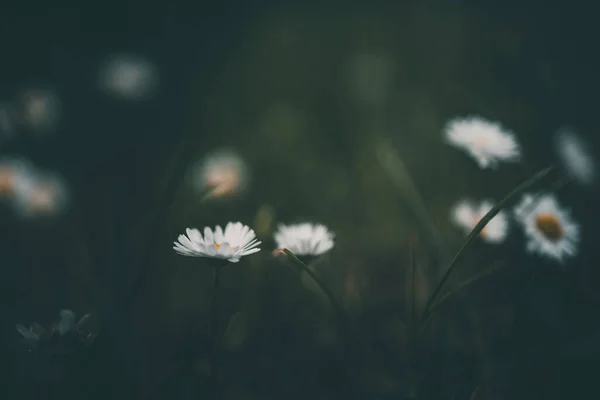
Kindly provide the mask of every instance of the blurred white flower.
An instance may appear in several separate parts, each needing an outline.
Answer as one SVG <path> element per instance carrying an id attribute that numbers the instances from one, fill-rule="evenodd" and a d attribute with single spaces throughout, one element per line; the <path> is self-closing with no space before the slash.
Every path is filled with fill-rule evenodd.
<path id="1" fill-rule="evenodd" d="M 301 223 L 300 224 L 286 225 L 280 224 L 277 231 L 275 232 L 274 237 L 278 249 L 284 248 L 289 250 L 295 254 L 301 256 L 313 256 L 322 254 L 328 251 L 334 247 L 334 234 L 321 224 Z"/>
<path id="2" fill-rule="evenodd" d="M 469 201 L 463 200 L 456 205 L 452 211 L 452 221 L 458 226 L 463 229 L 466 234 L 470 233 L 484 216 L 493 208 L 493 203 L 488 200 L 484 200 L 478 206 Z M 508 229 L 508 219 L 505 212 L 501 211 L 491 219 L 480 233 L 481 238 L 486 241 L 492 243 L 501 243 L 506 237 Z"/>
<path id="3" fill-rule="evenodd" d="M 481 168 L 495 168 L 499 161 L 517 162 L 520 158 L 520 147 L 513 133 L 503 129 L 499 123 L 488 121 L 480 117 L 474 116 L 463 118 L 457 118 L 450 121 L 446 124 L 445 129 L 446 141 L 450 144 L 467 152 L 475 159 Z"/>
<path id="4" fill-rule="evenodd" d="M 544 194 L 536 196 L 526 194 L 514 211 L 516 217 L 522 225 L 528 239 L 526 248 L 530 253 L 535 253 L 562 261 L 565 256 L 572 256 L 576 254 L 580 236 L 579 227 L 572 219 L 569 211 L 561 209 L 554 195 Z"/>
<path id="5" fill-rule="evenodd" d="M 56 215 L 63 211 L 67 203 L 68 197 L 66 186 L 59 176 L 51 174 L 32 173 L 28 175 L 23 175 L 16 186 L 14 192 L 14 202 L 18 213 L 25 218 Z"/>
<path id="6" fill-rule="evenodd" d="M 196 190 L 210 198 L 224 198 L 234 196 L 242 191 L 247 186 L 248 176 L 248 170 L 244 161 L 234 152 L 230 150 L 218 150 L 207 156 L 205 159 L 198 163 L 192 168 L 191 175 L 192 184 Z"/>
<path id="7" fill-rule="evenodd" d="M 593 183 L 595 176 L 595 163 L 593 158 L 590 153 L 589 147 L 579 135 L 568 129 L 563 128 L 558 131 L 555 137 L 555 147 L 563 167 L 570 177 L 583 184 L 589 184 Z"/>
<path id="8" fill-rule="evenodd" d="M 17 113 L 20 120 L 24 125 L 33 130 L 38 131 L 45 131 L 54 128 L 59 119 L 61 111 L 60 101 L 56 93 L 51 90 L 45 89 L 27 89 L 20 95 L 19 106 Z"/>
<path id="9" fill-rule="evenodd" d="M 0 197 L 12 197 L 16 192 L 17 188 L 30 178 L 32 171 L 32 167 L 26 160 L 9 158 L 0 160 Z"/>
<path id="10" fill-rule="evenodd" d="M 262 243 L 256 239 L 255 232 L 250 228 L 240 222 L 229 222 L 226 226 L 224 231 L 220 226 L 216 226 L 214 232 L 208 227 L 204 227 L 204 238 L 198 229 L 186 229 L 187 235 L 179 235 L 178 240 L 173 248 L 176 252 L 184 256 L 199 257 L 203 257 L 227 260 L 234 263 L 239 261 L 241 257 L 249 255 L 261 250 L 256 247 Z"/>
<path id="11" fill-rule="evenodd" d="M 158 82 L 158 73 L 156 67 L 149 61 L 140 56 L 128 55 L 114 55 L 108 58 L 100 71 L 99 84 L 101 90 L 125 99 L 132 100 L 143 100 L 148 98 L 153 94 Z"/>

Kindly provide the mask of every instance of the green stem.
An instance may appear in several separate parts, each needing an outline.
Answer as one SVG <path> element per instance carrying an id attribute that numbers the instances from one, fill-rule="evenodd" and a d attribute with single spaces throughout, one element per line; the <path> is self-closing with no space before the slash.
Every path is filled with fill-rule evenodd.
<path id="1" fill-rule="evenodd" d="M 530 188 L 545 177 L 555 169 L 553 165 L 542 170 L 534 175 L 526 181 L 522 183 L 507 195 L 482 218 L 467 237 L 458 251 L 427 303 L 424 311 L 422 315 L 422 320 L 426 319 L 430 313 L 430 310 L 434 303 L 436 298 L 451 275 L 464 251 L 471 242 L 498 213 L 512 200 Z"/>
<path id="2" fill-rule="evenodd" d="M 291 252 L 287 249 L 282 249 L 285 254 L 299 269 L 307 274 L 319 287 L 326 295 L 335 313 L 338 320 L 340 332 L 344 337 L 344 342 L 345 350 L 342 354 L 343 359 L 343 364 L 346 368 L 346 382 L 355 382 L 357 378 L 358 370 L 362 364 L 361 360 L 355 363 L 348 357 L 351 352 L 360 351 L 361 346 L 358 340 L 358 336 L 354 333 L 353 328 L 349 322 L 343 309 L 336 299 L 334 295 L 309 267 Z M 342 384 L 341 389 L 341 395 L 345 398 L 350 398 L 354 395 L 351 384 Z"/>
<path id="3" fill-rule="evenodd" d="M 455 288 L 443 295 L 440 300 L 433 304 L 430 309 L 429 313 L 432 314 L 434 313 L 446 302 L 481 279 L 499 270 L 506 268 L 506 264 L 497 264 L 468 279 L 462 282 Z"/>
<path id="4" fill-rule="evenodd" d="M 432 305 L 428 314 L 425 319 L 418 336 L 424 335 L 429 327 L 434 313 L 441 308 L 442 305 L 481 279 L 495 272 L 505 268 L 507 266 L 503 264 L 497 264 L 487 269 L 471 278 L 464 281 L 458 285 L 458 286 L 441 297 L 439 301 L 438 301 Z"/>
<path id="5" fill-rule="evenodd" d="M 337 301 L 334 295 L 328 288 L 316 275 L 312 270 L 293 253 L 287 249 L 283 249 L 283 251 L 293 262 L 300 269 L 304 272 L 307 273 L 310 277 L 319 287 L 326 295 L 331 305 L 334 309 L 336 313 L 341 320 L 345 320 L 345 314 L 342 307 Z"/>

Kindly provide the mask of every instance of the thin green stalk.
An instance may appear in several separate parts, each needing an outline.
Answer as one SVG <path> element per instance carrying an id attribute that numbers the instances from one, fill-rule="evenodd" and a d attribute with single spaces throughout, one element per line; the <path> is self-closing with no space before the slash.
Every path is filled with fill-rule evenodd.
<path id="1" fill-rule="evenodd" d="M 153 265 L 152 258 L 162 231 L 160 229 L 166 218 L 169 210 L 175 202 L 183 184 L 186 169 L 193 159 L 192 155 L 193 147 L 189 144 L 190 138 L 187 134 L 180 142 L 173 153 L 171 164 L 167 169 L 167 181 L 164 190 L 161 191 L 161 198 L 156 202 L 156 206 L 150 214 L 145 231 L 146 235 L 141 253 L 139 255 L 139 262 L 136 262 L 135 255 L 128 260 L 124 260 L 123 265 L 127 262 L 133 263 L 132 267 L 134 275 L 132 281 L 127 283 L 131 285 L 124 294 L 123 304 L 127 307 L 131 307 L 137 295 L 150 275 L 149 266 Z M 132 311 L 127 309 L 125 312 Z"/>
<path id="2" fill-rule="evenodd" d="M 334 309 L 336 313 L 340 319 L 345 320 L 345 314 L 342 307 L 337 301 L 334 294 L 330 291 L 328 287 L 320 280 L 312 270 L 293 253 L 287 249 L 283 249 L 283 251 L 287 257 L 291 259 L 296 266 L 304 272 L 308 274 L 311 278 L 327 296 L 330 303 Z"/>
<path id="3" fill-rule="evenodd" d="M 461 257 L 464 251 L 471 242 L 498 213 L 511 201 L 516 197 L 520 195 L 545 177 L 554 170 L 555 166 L 550 166 L 533 175 L 531 178 L 519 185 L 506 196 L 483 217 L 467 237 L 460 248 L 428 301 L 422 315 L 422 320 L 426 319 L 430 313 L 430 310 L 436 298 L 446 283 Z"/>
<path id="4" fill-rule="evenodd" d="M 427 235 L 426 236 L 437 251 L 439 256 L 444 262 L 450 258 L 450 253 L 442 237 L 431 218 L 424 201 L 410 175 L 407 168 L 397 152 L 389 141 L 381 137 L 376 146 L 376 155 L 381 166 L 390 178 L 398 190 L 398 192 L 404 199 L 407 205 L 416 217 L 422 228 Z"/>
<path id="5" fill-rule="evenodd" d="M 489 275 L 502 269 L 506 268 L 506 264 L 498 263 L 476 275 L 462 282 L 456 287 L 442 296 L 441 296 L 439 300 L 431 306 L 430 310 L 430 314 L 434 313 L 446 302 L 451 299 L 456 295 L 465 290 L 469 287 L 477 282 L 481 279 Z"/>
<path id="6" fill-rule="evenodd" d="M 354 363 L 347 358 L 351 350 L 355 351 L 360 348 L 359 344 L 351 326 L 343 309 L 336 299 L 334 295 L 309 267 L 291 252 L 287 249 L 283 249 L 283 253 L 302 271 L 308 274 L 309 276 L 319 287 L 326 295 L 338 319 L 340 329 L 343 333 L 344 337 L 344 344 L 346 348 L 343 354 L 344 359 L 343 364 L 346 368 L 346 381 L 351 383 L 356 381 L 358 372 L 353 365 L 358 365 L 358 369 L 362 363 L 361 361 Z M 352 384 L 343 384 L 341 388 L 343 398 L 353 398 Z"/>
<path id="7" fill-rule="evenodd" d="M 434 313 L 441 308 L 442 305 L 477 282 L 481 279 L 491 274 L 507 267 L 505 264 L 495 264 L 495 265 L 474 276 L 462 282 L 455 288 L 445 294 L 435 303 L 431 306 L 430 311 L 423 323 L 418 336 L 425 334 L 430 324 Z"/>

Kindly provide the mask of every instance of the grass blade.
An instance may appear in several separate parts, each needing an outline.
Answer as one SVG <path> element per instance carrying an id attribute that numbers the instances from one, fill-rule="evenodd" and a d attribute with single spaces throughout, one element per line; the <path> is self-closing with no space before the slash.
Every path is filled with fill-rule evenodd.
<path id="1" fill-rule="evenodd" d="M 464 251 L 471 242 L 498 213 L 511 201 L 516 197 L 520 195 L 545 177 L 554 170 L 555 166 L 550 166 L 540 171 L 524 182 L 519 185 L 507 195 L 482 218 L 467 237 L 458 251 L 433 293 L 430 297 L 424 310 L 422 316 L 423 321 L 429 314 L 432 306 L 436 298 L 446 283 L 461 257 Z"/>

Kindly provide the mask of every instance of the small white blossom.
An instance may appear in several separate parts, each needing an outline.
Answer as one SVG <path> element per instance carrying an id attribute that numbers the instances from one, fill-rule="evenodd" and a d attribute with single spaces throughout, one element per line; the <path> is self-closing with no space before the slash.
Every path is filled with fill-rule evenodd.
<path id="1" fill-rule="evenodd" d="M 285 248 L 297 255 L 319 255 L 328 251 L 334 247 L 334 234 L 321 224 L 301 223 L 300 224 L 286 225 L 280 224 L 274 235 L 275 240 L 278 248 Z"/>
<path id="2" fill-rule="evenodd" d="M 461 228 L 468 234 L 472 231 L 479 222 L 493 207 L 493 202 L 484 199 L 478 206 L 468 201 L 461 201 L 452 209 L 452 221 Z M 505 239 L 508 229 L 508 219 L 505 212 L 501 211 L 491 219 L 480 233 L 481 238 L 486 241 L 492 243 L 500 243 Z"/>
<path id="3" fill-rule="evenodd" d="M 499 161 L 517 162 L 520 158 L 520 147 L 513 133 L 503 129 L 499 123 L 488 121 L 480 117 L 473 116 L 465 118 L 457 118 L 450 121 L 446 124 L 445 129 L 446 141 L 450 144 L 465 151 L 473 157 L 481 168 L 495 168 Z"/>
<path id="4" fill-rule="evenodd" d="M 256 239 L 255 232 L 250 228 L 240 222 L 229 222 L 226 226 L 224 231 L 220 226 L 216 226 L 214 233 L 212 229 L 208 227 L 204 227 L 204 236 L 200 233 L 198 229 L 186 229 L 187 235 L 179 235 L 178 240 L 173 248 L 179 254 L 192 257 L 203 257 L 228 260 L 230 262 L 238 262 L 240 258 L 260 251 L 260 249 L 256 247 L 262 243 Z"/>
<path id="5" fill-rule="evenodd" d="M 526 247 L 529 252 L 535 253 L 562 261 L 565 256 L 572 256 L 576 254 L 580 236 L 579 227 L 572 219 L 569 211 L 561 209 L 554 195 L 544 194 L 535 197 L 529 194 L 523 196 L 522 200 L 514 211 L 516 217 L 522 225 L 528 240 Z"/>
<path id="6" fill-rule="evenodd" d="M 555 136 L 555 147 L 563 167 L 570 177 L 583 184 L 591 184 L 594 180 L 596 172 L 596 166 L 594 160 L 589 151 L 589 147 L 582 139 L 582 138 L 572 131 L 567 129 L 560 129 Z"/>

